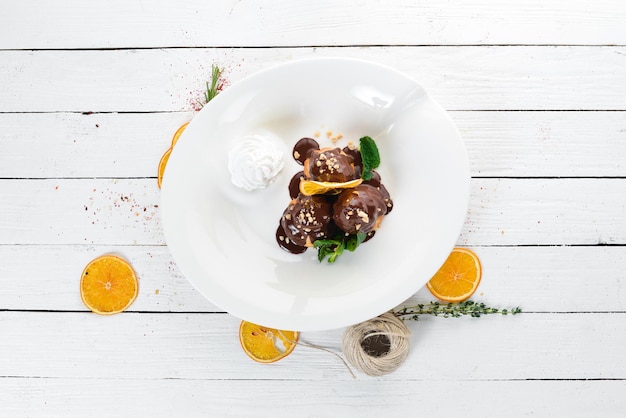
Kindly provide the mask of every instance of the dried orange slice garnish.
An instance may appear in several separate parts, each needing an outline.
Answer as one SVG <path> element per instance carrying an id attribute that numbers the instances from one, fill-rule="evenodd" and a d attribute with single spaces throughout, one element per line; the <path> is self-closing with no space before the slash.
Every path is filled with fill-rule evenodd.
<path id="1" fill-rule="evenodd" d="M 281 330 L 265 327 L 246 321 L 242 321 L 239 328 L 239 335 L 240 343 L 244 351 L 249 357 L 258 362 L 265 363 L 271 363 L 279 360 L 290 354 L 294 349 L 299 336 L 299 332 Z"/>
<path id="2" fill-rule="evenodd" d="M 189 122 L 186 122 L 178 128 L 178 129 L 175 133 L 172 140 L 171 147 L 174 147 L 180 137 L 186 128 L 189 124 Z"/>
<path id="3" fill-rule="evenodd" d="M 172 151 L 172 148 L 169 148 L 164 154 L 161 159 L 159 163 L 158 170 L 157 184 L 159 188 L 161 188 L 162 182 L 163 177 L 166 166 Z"/>
<path id="4" fill-rule="evenodd" d="M 481 280 L 482 272 L 481 264 L 477 255 L 469 249 L 456 247 L 453 250 L 448 258 L 439 270 L 430 280 L 427 284 L 427 287 L 434 296 L 441 300 L 448 302 L 459 302 L 468 299 L 476 290 Z"/>
<path id="5" fill-rule="evenodd" d="M 118 313 L 128 308 L 136 299 L 138 292 L 138 281 L 132 266 L 125 260 L 115 255 L 105 255 L 92 260 L 85 268 L 81 277 L 80 292 L 83 303 L 92 311 L 98 314 L 107 315 Z"/>
<path id="6" fill-rule="evenodd" d="M 359 178 L 346 182 L 322 182 L 310 180 L 303 180 L 300 182 L 299 189 L 302 194 L 307 195 L 323 194 L 335 191 L 339 191 L 343 189 L 354 188 L 362 183 L 363 179 Z"/>
<path id="7" fill-rule="evenodd" d="M 186 122 L 179 127 L 173 136 L 170 148 L 163 154 L 159 163 L 158 168 L 157 184 L 159 188 L 161 188 L 162 182 L 163 177 L 165 169 L 173 148 L 186 128 L 189 124 L 189 122 Z"/>

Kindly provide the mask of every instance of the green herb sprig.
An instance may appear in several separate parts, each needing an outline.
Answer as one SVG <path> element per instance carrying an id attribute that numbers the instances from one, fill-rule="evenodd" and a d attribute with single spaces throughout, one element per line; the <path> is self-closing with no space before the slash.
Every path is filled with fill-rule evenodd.
<path id="1" fill-rule="evenodd" d="M 464 316 L 479 317 L 483 315 L 497 314 L 506 315 L 515 315 L 522 312 L 521 308 L 517 307 L 510 309 L 501 309 L 489 307 L 484 304 L 469 300 L 458 303 L 450 303 L 430 302 L 427 304 L 418 304 L 414 306 L 405 307 L 393 313 L 402 320 L 418 320 L 419 315 L 424 315 L 441 316 L 446 318 L 451 317 L 459 317 Z"/>
<path id="2" fill-rule="evenodd" d="M 318 249 L 318 259 L 321 263 L 328 256 L 328 263 L 334 263 L 339 256 L 346 250 L 353 252 L 366 238 L 366 233 L 357 233 L 357 234 L 345 236 L 337 236 L 332 239 L 323 239 L 314 241 L 313 246 Z"/>
<path id="3" fill-rule="evenodd" d="M 221 89 L 221 78 L 223 70 L 216 65 L 212 65 L 211 77 L 211 81 L 206 83 L 206 90 L 204 93 L 204 103 L 199 103 L 202 107 L 209 102 L 218 95 Z"/>
<path id="4" fill-rule="evenodd" d="M 360 150 L 362 162 L 362 171 L 361 178 L 365 181 L 371 180 L 372 176 L 372 170 L 376 168 L 380 165 L 380 155 L 376 144 L 374 140 L 368 136 L 360 138 Z"/>

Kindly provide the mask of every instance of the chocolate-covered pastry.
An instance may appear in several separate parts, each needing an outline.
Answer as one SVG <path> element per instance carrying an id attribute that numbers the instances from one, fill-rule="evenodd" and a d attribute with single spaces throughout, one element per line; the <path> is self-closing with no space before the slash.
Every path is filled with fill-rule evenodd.
<path id="1" fill-rule="evenodd" d="M 319 150 L 312 150 L 308 152 L 308 157 L 304 162 L 304 173 L 307 179 L 324 182 L 346 182 L 356 178 L 353 157 L 346 154 L 339 148 L 324 148 Z"/>
<path id="2" fill-rule="evenodd" d="M 353 145 L 350 145 L 343 148 L 342 151 L 347 155 L 351 156 L 353 159 L 355 170 L 355 177 L 357 178 L 361 176 L 362 170 L 362 157 L 359 149 Z"/>
<path id="3" fill-rule="evenodd" d="M 381 181 L 381 177 L 379 173 L 375 171 L 371 171 L 372 175 L 371 179 L 363 182 L 365 184 L 372 186 L 376 188 L 380 191 L 383 198 L 387 207 L 387 214 L 390 213 L 393 208 L 393 203 L 391 199 L 390 194 L 384 185 Z"/>
<path id="4" fill-rule="evenodd" d="M 290 181 L 288 188 L 290 196 L 293 199 L 297 197 L 300 192 L 299 188 L 300 184 L 300 181 L 305 179 L 304 173 L 305 172 L 301 171 L 294 175 Z"/>
<path id="5" fill-rule="evenodd" d="M 294 160 L 301 165 L 303 165 L 305 160 L 307 159 L 310 151 L 320 149 L 319 143 L 315 139 L 306 137 L 300 139 L 294 146 L 292 153 Z"/>
<path id="6" fill-rule="evenodd" d="M 332 203 L 325 197 L 321 195 L 308 196 L 300 194 L 291 201 L 281 217 L 280 224 L 285 233 L 285 241 L 288 245 L 292 241 L 295 245 L 307 247 L 312 247 L 315 240 L 327 238 L 332 231 L 333 227 L 332 222 Z"/>
<path id="7" fill-rule="evenodd" d="M 384 216 L 387 212 L 387 205 L 380 189 L 366 184 L 362 184 L 354 188 L 345 190 L 338 196 L 336 201 L 333 206 L 333 221 L 340 229 L 349 234 L 368 233 L 377 229 L 380 225 Z"/>
<path id="8" fill-rule="evenodd" d="M 299 254 L 314 246 L 314 241 L 325 240 L 317 245 L 318 257 L 320 261 L 327 257 L 330 264 L 345 250 L 354 251 L 358 245 L 368 241 L 373 238 L 383 219 L 393 208 L 393 202 L 378 173 L 371 170 L 371 175 L 358 186 L 348 189 L 343 188 L 352 185 L 316 185 L 309 182 L 304 184 L 303 192 L 314 193 L 311 197 L 300 192 L 301 182 L 305 180 L 333 183 L 342 183 L 361 178 L 363 170 L 363 157 L 360 149 L 351 143 L 342 149 L 337 147 L 321 148 L 314 138 L 301 138 L 295 145 L 292 152 L 294 160 L 303 166 L 303 170 L 295 174 L 291 179 L 288 187 L 291 201 L 283 213 L 276 231 L 276 240 L 281 248 L 293 254 Z M 376 144 L 370 144 L 368 157 L 372 155 L 372 147 L 377 154 Z M 373 141 L 370 137 L 360 138 L 361 146 L 365 140 Z M 354 236 L 363 232 L 364 237 Z"/>

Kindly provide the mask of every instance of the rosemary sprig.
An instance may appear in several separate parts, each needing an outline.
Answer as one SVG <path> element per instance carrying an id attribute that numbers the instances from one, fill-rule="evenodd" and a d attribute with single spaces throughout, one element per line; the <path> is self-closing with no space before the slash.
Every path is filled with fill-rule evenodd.
<path id="1" fill-rule="evenodd" d="M 206 83 L 206 90 L 204 94 L 205 103 L 199 103 L 202 107 L 209 102 L 218 95 L 221 89 L 221 77 L 223 70 L 216 65 L 212 65 L 212 70 L 211 81 Z"/>
<path id="2" fill-rule="evenodd" d="M 510 309 L 501 309 L 489 307 L 484 304 L 469 300 L 458 303 L 450 303 L 430 302 L 427 304 L 418 304 L 414 306 L 404 307 L 398 311 L 394 312 L 397 317 L 403 320 L 418 320 L 419 315 L 427 315 L 447 317 L 459 317 L 467 315 L 473 317 L 479 317 L 483 315 L 495 314 L 508 315 L 515 315 L 522 312 L 521 308 L 517 307 Z"/>

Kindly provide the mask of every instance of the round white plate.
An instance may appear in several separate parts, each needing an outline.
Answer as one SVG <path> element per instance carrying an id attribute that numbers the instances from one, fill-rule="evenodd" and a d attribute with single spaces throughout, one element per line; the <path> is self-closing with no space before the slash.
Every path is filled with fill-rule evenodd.
<path id="1" fill-rule="evenodd" d="M 470 180 L 467 156 L 458 131 L 447 114 L 415 80 L 391 68 L 376 63 L 344 58 L 316 58 L 285 63 L 256 73 L 227 88 L 201 110 L 188 126 L 171 154 L 162 185 L 162 219 L 166 241 L 179 268 L 197 290 L 217 306 L 242 319 L 269 327 L 302 331 L 339 328 L 370 319 L 400 304 L 423 286 L 445 261 L 458 237 L 466 215 Z M 291 157 L 291 148 L 301 138 L 319 134 L 318 141 L 323 146 L 333 145 L 327 134 L 344 136 L 336 144 L 342 147 L 366 135 L 376 139 L 382 162 L 378 170 L 394 202 L 394 209 L 385 219 L 375 237 L 352 253 L 346 251 L 334 264 L 318 263 L 314 248 L 296 256 L 280 249 L 275 240 L 275 232 L 283 211 L 290 200 L 287 185 L 292 176 L 302 168 Z M 227 167 L 229 150 L 242 136 L 275 135 L 284 142 L 286 164 L 277 180 L 267 188 L 248 192 L 232 185 Z"/>

